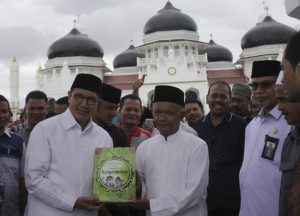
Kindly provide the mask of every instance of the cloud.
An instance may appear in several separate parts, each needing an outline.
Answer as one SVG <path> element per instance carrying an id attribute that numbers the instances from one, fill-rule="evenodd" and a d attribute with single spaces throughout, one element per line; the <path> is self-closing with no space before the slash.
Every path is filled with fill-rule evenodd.
<path id="1" fill-rule="evenodd" d="M 24 63 L 32 61 L 37 58 L 45 55 L 45 51 L 47 48 L 49 41 L 49 36 L 45 36 L 38 31 L 32 27 L 5 27 L 0 29 L 0 39 L 1 55 L 2 61 L 7 62 L 14 56 L 15 56 L 19 59 Z"/>
<path id="2" fill-rule="evenodd" d="M 52 1 L 46 0 L 32 0 L 36 3 L 40 5 L 46 5 L 52 8 L 55 12 L 65 14 L 73 14 L 74 16 L 79 13 L 80 14 L 90 14 L 100 9 L 107 8 L 113 8 L 117 7 L 121 5 L 126 5 L 135 3 L 135 1 L 133 0 L 90 0 L 86 1 L 80 0 L 50 0 Z"/>

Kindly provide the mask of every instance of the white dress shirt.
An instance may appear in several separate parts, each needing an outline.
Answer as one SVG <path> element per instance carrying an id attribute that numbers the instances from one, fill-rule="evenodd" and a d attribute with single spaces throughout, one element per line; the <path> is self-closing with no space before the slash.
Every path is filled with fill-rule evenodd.
<path id="1" fill-rule="evenodd" d="M 206 143 L 198 137 L 179 129 L 175 134 L 168 136 L 166 141 L 165 137 L 159 134 L 141 143 L 136 152 L 136 165 L 142 181 L 143 190 L 142 197 L 146 198 L 150 200 L 150 208 L 151 214 L 148 210 L 147 215 L 158 216 L 169 216 L 173 215 L 184 216 L 203 216 L 207 215 L 206 197 L 207 193 L 209 160 L 208 157 L 208 149 Z"/>
<path id="2" fill-rule="evenodd" d="M 78 215 L 82 216 L 89 215 L 97 215 L 97 211 L 89 212 L 84 210 L 74 209 L 74 205 L 77 198 L 81 196 L 92 196 L 93 174 L 93 164 L 95 148 L 113 147 L 112 140 L 106 131 L 90 121 L 83 131 L 72 115 L 69 109 L 66 112 L 41 122 L 36 126 L 31 133 L 25 161 L 25 180 L 27 189 L 29 194 L 26 210 L 26 216 L 63 216 Z"/>
<path id="3" fill-rule="evenodd" d="M 240 179 L 241 201 L 240 216 L 278 216 L 280 183 L 281 179 L 281 173 L 279 169 L 283 144 L 286 137 L 291 130 L 291 126 L 287 124 L 281 112 L 275 107 L 264 117 L 261 113 L 250 122 L 246 128 L 245 139 L 244 160 L 241 168 L 239 177 Z M 262 155 L 265 145 L 265 141 L 266 135 L 279 140 L 273 160 L 265 159 Z"/>

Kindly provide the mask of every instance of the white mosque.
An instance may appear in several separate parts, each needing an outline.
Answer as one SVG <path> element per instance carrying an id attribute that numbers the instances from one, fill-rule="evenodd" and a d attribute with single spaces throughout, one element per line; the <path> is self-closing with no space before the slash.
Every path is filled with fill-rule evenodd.
<path id="1" fill-rule="evenodd" d="M 76 74 L 81 73 L 93 74 L 101 78 L 104 82 L 115 86 L 123 90 L 123 94 L 131 93 L 133 81 L 145 74 L 144 86 L 140 88 L 140 96 L 145 104 L 151 96 L 155 85 L 163 84 L 176 86 L 186 92 L 193 91 L 203 103 L 208 89 L 209 84 L 218 80 L 224 80 L 231 84 L 243 82 L 247 82 L 252 68 L 252 62 L 258 60 L 269 60 L 280 59 L 287 41 L 297 30 L 278 22 L 268 14 L 264 19 L 246 33 L 241 40 L 242 52 L 238 61 L 234 63 L 230 50 L 218 44 L 212 38 L 208 43 L 200 41 L 196 22 L 188 15 L 175 7 L 168 1 L 164 7 L 155 14 L 145 23 L 143 31 L 143 44 L 136 46 L 132 45 L 127 49 L 116 56 L 113 62 L 113 70 L 108 69 L 103 59 L 104 52 L 99 43 L 90 38 L 75 27 L 66 35 L 52 43 L 48 49 L 48 61 L 44 64 L 44 69 L 40 68 L 37 72 L 36 79 L 36 88 L 46 92 L 48 96 L 56 99 L 66 95 Z"/>

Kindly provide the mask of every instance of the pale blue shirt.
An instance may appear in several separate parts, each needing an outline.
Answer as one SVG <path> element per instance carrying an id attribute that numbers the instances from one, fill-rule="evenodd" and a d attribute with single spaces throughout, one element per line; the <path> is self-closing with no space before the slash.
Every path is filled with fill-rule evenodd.
<path id="1" fill-rule="evenodd" d="M 208 170 L 209 164 L 207 143 L 198 137 L 179 129 L 175 134 L 168 136 L 166 141 L 164 136 L 158 134 L 145 141 L 137 148 L 136 157 L 136 165 L 142 181 L 143 190 L 142 197 L 150 200 L 150 213 L 148 210 L 146 215 L 159 216 L 173 215 L 182 216 L 207 216 L 207 211 L 206 200 L 208 180 Z"/>
<path id="2" fill-rule="evenodd" d="M 76 199 L 81 196 L 92 196 L 93 174 L 93 164 L 95 148 L 113 147 L 112 140 L 108 133 L 93 122 L 91 120 L 83 131 L 72 115 L 69 109 L 66 112 L 41 122 L 35 126 L 31 134 L 25 160 L 25 180 L 27 189 L 29 193 L 25 216 L 51 216 L 55 215 L 64 216 L 78 215 L 82 216 L 91 215 L 97 216 L 97 211 L 90 212 L 77 209 L 73 209 Z"/>
<path id="3" fill-rule="evenodd" d="M 276 106 L 265 117 L 261 113 L 250 122 L 246 128 L 245 139 L 244 160 L 241 168 L 239 177 L 240 181 L 241 197 L 241 203 L 240 216 L 278 216 L 279 194 L 281 177 L 281 173 L 279 170 L 283 143 L 286 137 L 291 130 L 291 126 L 288 125 L 283 116 Z M 266 135 L 279 139 L 279 142 L 273 160 L 266 159 L 262 157 L 263 150 L 265 146 L 265 139 Z"/>

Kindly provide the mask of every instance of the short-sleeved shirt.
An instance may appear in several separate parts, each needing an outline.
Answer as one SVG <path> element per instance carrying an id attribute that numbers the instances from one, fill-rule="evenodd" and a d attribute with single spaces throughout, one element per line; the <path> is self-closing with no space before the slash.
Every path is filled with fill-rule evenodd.
<path id="1" fill-rule="evenodd" d="M 244 139 L 246 123 L 243 119 L 231 113 L 227 113 L 220 124 L 216 126 L 213 125 L 211 119 L 210 113 L 197 121 L 194 126 L 200 138 L 201 138 L 206 142 L 208 146 L 210 166 L 209 167 L 209 181 L 207 197 L 207 201 L 208 209 L 228 209 L 239 208 L 240 202 L 239 173 L 243 158 L 244 143 Z"/>
<path id="2" fill-rule="evenodd" d="M 20 178 L 24 177 L 24 164 L 25 152 L 26 148 L 23 139 L 17 135 L 7 130 L 0 136 L 0 216 L 20 216 L 19 205 L 19 182 Z"/>
<path id="3" fill-rule="evenodd" d="M 280 169 L 282 172 L 280 191 L 279 210 L 279 216 L 284 216 L 289 215 L 288 212 L 288 199 L 294 182 L 297 175 L 297 171 L 296 169 L 297 163 L 299 159 L 300 149 L 300 134 L 298 134 L 297 129 L 294 129 L 294 130 L 285 140 L 282 151 L 281 158 L 281 162 Z"/>

